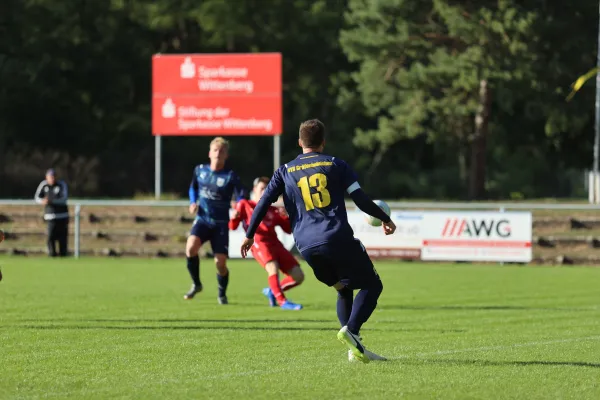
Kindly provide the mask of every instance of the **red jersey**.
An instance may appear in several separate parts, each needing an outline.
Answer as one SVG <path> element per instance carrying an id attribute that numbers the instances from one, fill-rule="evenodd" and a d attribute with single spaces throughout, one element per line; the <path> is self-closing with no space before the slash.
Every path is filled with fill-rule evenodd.
<path id="1" fill-rule="evenodd" d="M 280 226 L 285 233 L 292 234 L 291 224 L 289 218 L 278 210 L 276 207 L 270 206 L 263 220 L 260 224 L 256 231 L 255 240 L 258 243 L 268 243 L 279 242 L 275 229 L 276 226 Z M 237 218 L 230 219 L 229 224 L 229 229 L 234 230 L 238 228 L 240 222 L 242 222 L 244 229 L 246 230 L 250 222 L 254 209 L 256 206 L 256 202 L 244 199 L 237 203 L 235 209 L 239 214 Z"/>

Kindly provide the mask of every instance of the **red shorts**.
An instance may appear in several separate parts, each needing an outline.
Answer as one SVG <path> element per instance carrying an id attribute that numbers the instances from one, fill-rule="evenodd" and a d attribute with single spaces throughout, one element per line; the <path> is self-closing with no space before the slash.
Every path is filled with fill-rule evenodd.
<path id="1" fill-rule="evenodd" d="M 251 249 L 252 255 L 264 268 L 267 262 L 274 261 L 278 262 L 280 271 L 287 274 L 290 270 L 299 264 L 295 257 L 280 243 L 274 244 L 267 244 L 255 242 Z"/>

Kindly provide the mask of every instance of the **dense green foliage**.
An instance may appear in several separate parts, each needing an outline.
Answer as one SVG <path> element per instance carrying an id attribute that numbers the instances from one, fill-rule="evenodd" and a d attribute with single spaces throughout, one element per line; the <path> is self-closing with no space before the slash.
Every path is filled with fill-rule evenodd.
<path id="1" fill-rule="evenodd" d="M 153 190 L 154 143 L 150 127 L 150 59 L 153 53 L 279 51 L 284 57 L 284 111 L 283 160 L 295 156 L 297 125 L 303 120 L 317 116 L 329 126 L 328 151 L 353 163 L 371 194 L 391 198 L 497 198 L 582 195 L 583 170 L 591 165 L 593 130 L 594 87 L 590 82 L 569 103 L 565 100 L 574 79 L 595 65 L 598 9 L 597 1 L 583 0 L 576 4 L 557 0 L 460 2 L 455 0 L 238 0 L 232 3 L 219 0 L 111 0 L 103 1 L 3 0 L 0 11 L 0 197 L 30 196 L 46 167 L 53 163 L 70 183 L 74 196 L 125 196 Z M 185 193 L 193 166 L 204 161 L 209 138 L 165 138 L 164 143 L 164 191 Z M 247 184 L 255 176 L 271 173 L 271 138 L 233 138 L 232 163 Z"/>

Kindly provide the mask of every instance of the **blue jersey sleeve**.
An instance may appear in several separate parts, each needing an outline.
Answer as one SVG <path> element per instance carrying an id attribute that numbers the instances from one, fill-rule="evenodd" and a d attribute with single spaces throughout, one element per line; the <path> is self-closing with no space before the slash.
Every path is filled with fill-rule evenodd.
<path id="1" fill-rule="evenodd" d="M 336 165 L 340 168 L 341 180 L 347 192 L 358 207 L 362 211 L 381 220 L 386 223 L 390 222 L 390 217 L 373 202 L 360 187 L 356 174 L 348 164 L 342 160 L 337 160 Z"/>
<path id="2" fill-rule="evenodd" d="M 282 175 L 285 167 L 281 167 L 276 170 L 269 182 L 263 194 L 263 198 L 266 198 L 270 199 L 268 203 L 269 205 L 273 203 L 277 200 L 280 195 L 282 195 L 285 189 L 285 185 L 284 180 Z"/>
<path id="3" fill-rule="evenodd" d="M 360 210 L 386 223 L 390 223 L 391 219 L 382 209 L 375 204 L 363 190 L 359 188 L 351 192 L 351 197 L 354 202 Z"/>
<path id="4" fill-rule="evenodd" d="M 190 204 L 196 204 L 198 200 L 199 187 L 198 182 L 198 178 L 197 180 L 199 166 L 195 166 L 193 176 L 189 189 L 189 194 Z"/>
<path id="5" fill-rule="evenodd" d="M 256 206 L 252 215 L 250 223 L 247 230 L 246 237 L 252 239 L 256 231 L 266 214 L 271 204 L 275 202 L 284 191 L 285 185 L 282 174 L 283 167 L 280 167 L 273 175 L 267 187 L 264 192 L 262 197 Z"/>
<path id="6" fill-rule="evenodd" d="M 343 184 L 345 190 L 350 194 L 356 190 L 360 188 L 360 186 L 358 182 L 358 178 L 356 174 L 350 166 L 343 160 L 335 159 L 334 162 L 337 167 L 338 167 L 342 184 Z"/>

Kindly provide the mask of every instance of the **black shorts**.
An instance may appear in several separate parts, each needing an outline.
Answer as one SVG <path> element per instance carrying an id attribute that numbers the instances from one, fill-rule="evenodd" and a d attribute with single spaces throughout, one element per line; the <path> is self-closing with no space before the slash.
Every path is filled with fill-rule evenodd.
<path id="1" fill-rule="evenodd" d="M 196 219 L 191 229 L 190 235 L 193 235 L 201 239 L 202 244 L 210 240 L 213 253 L 216 254 L 224 254 L 228 257 L 229 234 L 228 225 L 222 225 L 211 226 L 198 219 Z"/>
<path id="2" fill-rule="evenodd" d="M 363 245 L 357 238 L 348 242 L 340 243 L 327 243 L 314 247 L 303 250 L 301 253 L 304 258 L 312 269 L 317 279 L 327 285 L 332 286 L 339 282 L 346 284 L 351 289 L 361 289 L 370 286 L 372 282 L 380 279 L 374 266 Z"/>

